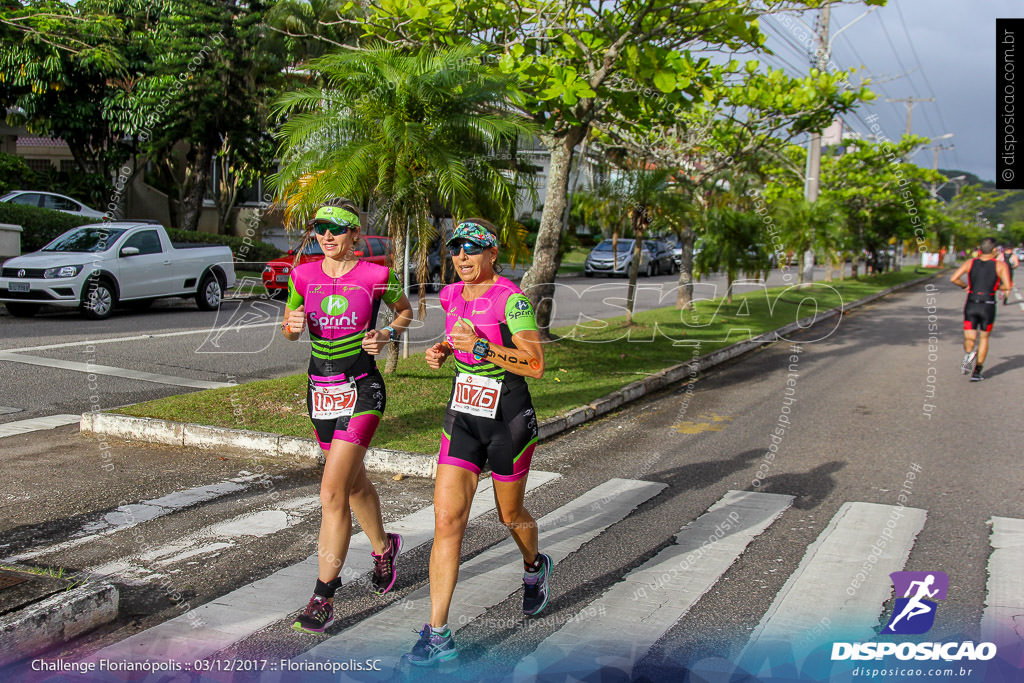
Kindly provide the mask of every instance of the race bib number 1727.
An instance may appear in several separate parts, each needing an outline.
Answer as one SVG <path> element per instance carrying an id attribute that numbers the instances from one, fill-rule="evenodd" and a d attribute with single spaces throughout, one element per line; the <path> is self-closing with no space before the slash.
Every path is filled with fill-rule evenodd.
<path id="1" fill-rule="evenodd" d="M 498 406 L 501 389 L 501 380 L 464 373 L 457 373 L 451 408 L 456 411 L 487 418 L 494 419 Z"/>

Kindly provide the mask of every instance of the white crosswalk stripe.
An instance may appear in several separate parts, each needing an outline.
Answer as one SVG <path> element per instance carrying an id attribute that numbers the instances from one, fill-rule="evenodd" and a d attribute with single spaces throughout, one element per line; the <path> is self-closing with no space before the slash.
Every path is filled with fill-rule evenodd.
<path id="1" fill-rule="evenodd" d="M 25 562 L 34 558 L 64 551 L 93 542 L 99 537 L 124 531 L 140 524 L 175 512 L 194 505 L 215 500 L 223 496 L 243 491 L 261 481 L 268 480 L 264 475 L 242 472 L 239 476 L 214 483 L 173 492 L 158 498 L 120 506 L 116 509 L 86 523 L 69 540 L 23 552 L 4 558 L 0 561 L 12 563 Z"/>
<path id="2" fill-rule="evenodd" d="M 0 437 L 13 436 L 43 430 L 53 429 L 53 428 L 77 423 L 81 421 L 81 415 L 73 415 L 62 414 L 44 417 L 27 419 L 0 424 Z"/>
<path id="3" fill-rule="evenodd" d="M 619 479 L 611 479 L 538 520 L 541 551 L 549 555 L 556 564 L 623 518 L 639 505 L 664 489 L 666 484 Z M 374 614 L 358 624 L 308 651 L 301 659 L 344 659 L 363 656 L 383 658 L 385 670 L 395 667 L 401 654 L 408 651 L 415 641 L 414 631 L 428 619 L 430 605 L 429 586 L 424 586 L 402 600 Z M 459 580 L 449 614 L 449 627 L 454 631 L 482 615 L 491 607 L 503 601 L 522 587 L 522 554 L 509 539 L 461 564 L 459 571 Z M 557 566 L 552 573 L 552 583 L 557 582 Z"/>
<path id="4" fill-rule="evenodd" d="M 730 491 L 699 518 L 683 527 L 676 536 L 676 542 L 627 575 L 618 583 L 568 621 L 563 627 L 547 638 L 531 656 L 523 660 L 515 670 L 516 680 L 578 672 L 580 661 L 596 662 L 606 669 L 613 668 L 629 674 L 657 640 L 685 615 L 739 557 L 754 538 L 766 530 L 792 503 L 793 496 L 752 492 Z"/>
<path id="5" fill-rule="evenodd" d="M 999 646 L 1007 647 L 1020 646 L 1024 639 L 1024 520 L 993 516 L 990 543 L 993 551 L 989 559 L 986 605 L 981 622 L 981 640 L 995 643 Z"/>
<path id="6" fill-rule="evenodd" d="M 516 665 L 511 680 L 584 677 L 597 668 L 629 678 L 638 665 L 791 506 L 793 496 L 731 490 L 704 513 L 678 530 L 672 543 L 581 607 Z M 850 501 L 842 505 L 819 536 L 804 551 L 801 561 L 769 605 L 733 666 L 755 675 L 771 673 L 779 651 L 797 665 L 825 641 L 872 641 L 885 603 L 894 596 L 890 573 L 902 570 L 927 517 L 926 510 Z M 288 623 L 309 597 L 316 555 L 96 653 L 89 659 L 194 661 L 214 655 L 272 625 Z M 665 489 L 665 484 L 612 478 L 539 519 L 541 549 L 553 559 L 553 599 L 559 597 L 558 564 L 635 512 L 636 508 Z M 429 586 L 425 584 L 294 658 L 297 663 L 378 659 L 385 673 L 392 672 L 415 642 L 415 631 L 429 618 Z M 1019 645 L 1024 601 L 1024 520 L 993 516 L 986 605 L 981 626 L 982 640 Z M 462 563 L 449 618 L 453 632 L 475 622 L 521 589 L 521 554 L 511 539 L 506 539 Z M 433 508 L 425 507 L 387 527 L 404 535 L 404 551 L 429 543 L 433 534 Z M 362 533 L 353 538 L 342 581 L 362 580 L 371 568 L 369 541 Z M 490 478 L 481 482 L 470 513 L 473 520 L 495 509 Z M 188 556 L 188 544 L 150 553 L 152 561 L 170 563 Z M 553 473 L 531 472 L 528 492 L 560 476 Z"/>
<path id="7" fill-rule="evenodd" d="M 304 561 L 280 570 L 265 578 L 239 588 L 224 596 L 97 652 L 93 658 L 133 661 L 170 658 L 188 661 L 204 658 L 229 646 L 276 622 L 295 614 L 309 598 L 313 581 L 317 574 L 317 557 L 315 553 Z M 387 526 L 388 531 L 400 533 L 403 537 L 404 553 L 427 542 L 433 537 L 434 517 L 432 505 L 421 509 Z M 341 575 L 344 583 L 359 578 L 371 569 L 370 554 L 372 547 L 364 532 L 352 537 L 346 563 Z M 469 518 L 474 519 L 494 510 L 491 478 L 481 479 Z M 561 476 L 555 473 L 531 471 L 527 485 L 528 492 Z"/>
<path id="8" fill-rule="evenodd" d="M 780 591 L 752 635 L 739 660 L 746 670 L 754 672 L 784 643 L 800 662 L 818 645 L 815 637 L 826 625 L 845 640 L 871 640 L 884 603 L 892 594 L 891 572 L 902 570 L 915 540 L 925 523 L 926 512 L 920 509 L 858 502 L 844 504 L 815 542 L 809 546 L 800 564 Z"/>

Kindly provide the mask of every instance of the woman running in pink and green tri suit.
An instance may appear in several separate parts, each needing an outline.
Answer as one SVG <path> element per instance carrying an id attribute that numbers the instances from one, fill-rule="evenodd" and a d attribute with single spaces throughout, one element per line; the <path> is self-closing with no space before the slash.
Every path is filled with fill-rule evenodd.
<path id="1" fill-rule="evenodd" d="M 449 609 L 457 580 L 461 547 L 480 473 L 486 463 L 490 466 L 498 513 L 521 551 L 524 562 L 524 615 L 538 614 L 548 603 L 551 557 L 538 552 L 537 524 L 524 506 L 525 486 L 538 431 L 537 421 L 525 377 L 540 378 L 544 371 L 543 350 L 531 303 L 515 284 L 496 273 L 497 243 L 495 226 L 481 219 L 468 219 L 457 226 L 447 244 L 460 282 L 445 287 L 439 296 L 446 315 L 446 340 L 425 351 L 428 365 L 437 370 L 452 355 L 457 371 L 444 422 L 434 495 L 435 532 L 429 570 L 431 614 L 411 652 L 405 656 L 412 665 L 426 666 L 458 657 L 448 623 Z"/>
<path id="2" fill-rule="evenodd" d="M 411 306 L 390 268 L 354 258 L 353 251 L 363 224 L 363 216 L 352 202 L 336 201 L 317 210 L 311 228 L 326 257 L 321 261 L 299 265 L 291 271 L 282 332 L 287 339 L 295 341 L 308 328 L 312 347 L 308 371 L 307 405 L 317 438 L 327 457 L 321 484 L 322 519 L 318 543 L 318 577 L 311 600 L 292 626 L 298 631 L 321 633 L 334 621 L 333 596 L 342 584 L 339 575 L 347 554 L 352 530 L 352 510 L 373 547 L 375 593 L 384 594 L 395 585 L 396 563 L 402 540 L 398 534 L 384 532 L 378 495 L 367 475 L 362 461 L 386 406 L 385 386 L 374 359 L 391 340 L 397 340 L 413 319 Z M 374 329 L 381 301 L 395 312 L 394 323 L 379 330 Z"/>

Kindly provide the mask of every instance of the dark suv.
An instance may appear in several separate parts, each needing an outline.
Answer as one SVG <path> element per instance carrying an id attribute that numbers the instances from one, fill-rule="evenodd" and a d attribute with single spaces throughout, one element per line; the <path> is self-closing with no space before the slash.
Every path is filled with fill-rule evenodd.
<path id="1" fill-rule="evenodd" d="M 651 265 L 654 275 L 667 274 L 672 274 L 678 271 L 677 265 L 673 257 L 672 249 L 662 240 L 645 240 L 644 245 L 651 254 Z"/>

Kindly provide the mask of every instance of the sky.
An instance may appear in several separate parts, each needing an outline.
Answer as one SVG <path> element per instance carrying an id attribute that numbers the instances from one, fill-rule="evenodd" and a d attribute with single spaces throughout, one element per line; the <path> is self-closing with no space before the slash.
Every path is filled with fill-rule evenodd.
<path id="1" fill-rule="evenodd" d="M 855 84 L 863 77 L 868 77 L 878 99 L 861 107 L 858 116 L 844 116 L 847 127 L 864 135 L 869 132 L 866 118 L 874 114 L 886 137 L 897 140 L 906 129 L 906 104 L 886 99 L 932 98 L 936 101 L 916 103 L 912 113 L 912 133 L 932 138 L 952 133 L 953 137 L 932 144 L 953 145 L 955 149 L 939 151 L 938 168 L 965 170 L 991 181 L 995 179 L 995 18 L 1024 17 L 1024 3 L 1019 0 L 891 0 L 838 33 L 868 8 L 861 4 L 847 3 L 833 7 L 831 14 L 832 60 L 839 69 L 859 69 L 850 81 Z M 765 60 L 793 75 L 806 71 L 811 61 L 802 39 L 812 32 L 795 21 L 770 17 L 761 22 L 768 39 L 767 46 L 777 53 Z M 918 151 L 911 160 L 922 166 L 932 167 L 935 153 L 929 149 Z M 798 16 L 813 28 L 816 13 L 808 12 Z"/>

